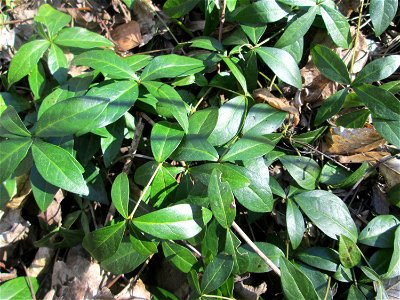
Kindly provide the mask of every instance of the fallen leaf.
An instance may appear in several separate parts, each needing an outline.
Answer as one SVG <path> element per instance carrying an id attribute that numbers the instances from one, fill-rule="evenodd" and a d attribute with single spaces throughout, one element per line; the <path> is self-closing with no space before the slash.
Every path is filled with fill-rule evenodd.
<path id="1" fill-rule="evenodd" d="M 385 289 L 386 292 L 390 300 L 396 300 L 400 299 L 400 276 L 398 276 L 393 278 L 392 278 L 383 282 Z"/>
<path id="2" fill-rule="evenodd" d="M 330 154 L 335 154 L 350 155 L 358 153 L 363 153 L 368 152 L 377 148 L 385 144 L 385 141 L 374 128 L 351 128 L 335 127 L 331 127 L 329 132 L 326 136 L 326 142 L 323 146 L 323 152 Z"/>
<path id="3" fill-rule="evenodd" d="M 133 13 L 136 21 L 139 23 L 141 31 L 142 37 L 142 46 L 146 44 L 153 38 L 157 31 L 157 28 L 155 18 L 155 11 L 162 15 L 162 11 L 159 10 L 158 7 L 153 5 L 152 1 L 146 0 L 136 0 L 134 6 Z"/>
<path id="4" fill-rule="evenodd" d="M 387 189 L 389 190 L 393 187 L 400 183 L 400 158 L 396 157 L 393 157 L 393 158 L 386 161 L 379 166 L 379 170 L 381 174 L 385 179 L 387 185 Z"/>
<path id="5" fill-rule="evenodd" d="M 46 210 L 47 211 L 41 212 L 38 216 L 39 220 L 40 220 L 50 226 L 51 225 L 60 225 L 62 217 L 61 212 L 61 202 L 64 198 L 64 195 L 61 189 L 56 193 L 52 202 Z"/>
<path id="6" fill-rule="evenodd" d="M 27 270 L 27 276 L 33 277 L 37 277 L 51 262 L 56 250 L 54 249 L 49 248 L 45 247 L 40 247 L 37 252 L 34 259 L 31 264 Z"/>
<path id="7" fill-rule="evenodd" d="M 240 300 L 258 300 L 261 294 L 265 293 L 267 290 L 267 284 L 264 282 L 257 286 L 253 286 L 244 284 L 243 281 L 237 281 L 239 282 L 235 282 L 234 289 L 235 294 L 237 295 L 237 299 Z"/>
<path id="8" fill-rule="evenodd" d="M 381 187 L 377 184 L 375 184 L 372 189 L 372 199 L 371 203 L 376 213 L 380 215 L 385 215 L 390 213 L 389 207 L 391 205 Z"/>
<path id="9" fill-rule="evenodd" d="M 379 151 L 371 151 L 363 153 L 357 154 L 347 156 L 341 155 L 337 157 L 338 161 L 343 164 L 352 163 L 374 162 L 380 161 L 383 158 L 391 155 L 389 152 Z"/>
<path id="10" fill-rule="evenodd" d="M 30 194 L 31 190 L 30 182 L 28 173 L 27 173 L 20 176 L 16 177 L 17 188 L 17 192 L 7 204 L 6 203 L 7 208 L 12 209 L 17 209 L 21 208 L 27 197 Z"/>
<path id="11" fill-rule="evenodd" d="M 125 51 L 129 50 L 138 46 L 142 43 L 142 38 L 140 30 L 140 26 L 138 22 L 134 21 L 130 21 L 130 22 L 120 25 L 111 32 L 111 36 L 117 47 L 118 51 Z"/>
<path id="12" fill-rule="evenodd" d="M 360 4 L 360 1 L 358 0 L 340 0 L 336 3 L 337 5 L 339 10 L 342 14 L 348 18 L 354 12 L 358 11 L 358 8 Z"/>
<path id="13" fill-rule="evenodd" d="M 21 210 L 17 209 L 7 210 L 1 218 L 0 221 L 0 248 L 11 246 L 15 246 L 14 243 L 25 238 L 29 231 L 30 223 L 25 220 L 21 217 Z"/>
<path id="14" fill-rule="evenodd" d="M 136 299 L 150 300 L 151 299 L 151 295 L 149 291 L 146 288 L 142 280 L 138 279 L 133 286 L 128 285 L 127 288 L 126 288 L 117 295 L 116 294 L 115 299 L 119 300 Z"/>

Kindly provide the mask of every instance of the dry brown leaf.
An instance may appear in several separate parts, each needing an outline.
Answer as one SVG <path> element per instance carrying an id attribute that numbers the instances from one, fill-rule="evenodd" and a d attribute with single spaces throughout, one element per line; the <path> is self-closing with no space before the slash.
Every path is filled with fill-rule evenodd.
<path id="1" fill-rule="evenodd" d="M 142 280 L 138 279 L 135 284 L 135 285 L 126 289 L 125 289 L 116 296 L 115 299 L 119 300 L 138 299 L 149 300 L 151 299 L 151 295 L 149 291 L 146 288 Z"/>
<path id="2" fill-rule="evenodd" d="M 7 273 L 0 273 L 0 283 L 2 282 L 16 278 L 18 276 L 17 273 L 16 269 L 13 269 L 11 272 Z"/>
<path id="3" fill-rule="evenodd" d="M 352 155 L 352 154 L 368 152 L 377 148 L 385 144 L 385 141 L 374 128 L 355 128 L 331 127 L 329 132 L 326 136 L 326 144 L 323 145 L 323 151 L 329 154 L 346 155 Z"/>
<path id="4" fill-rule="evenodd" d="M 385 290 L 390 300 L 400 300 L 400 276 L 398 276 L 384 281 L 384 284 Z"/>
<path id="5" fill-rule="evenodd" d="M 249 285 L 243 284 L 243 281 L 237 281 L 239 282 L 235 282 L 234 289 L 236 295 L 238 300 L 258 300 L 261 294 L 265 293 L 267 290 L 267 285 L 264 281 L 259 285 L 256 287 Z"/>
<path id="6" fill-rule="evenodd" d="M 360 1 L 358 0 L 340 0 L 335 4 L 337 4 L 339 11 L 348 18 L 353 12 L 357 11 L 360 4 Z"/>
<path id="7" fill-rule="evenodd" d="M 155 10 L 158 10 L 159 15 L 161 13 L 158 8 L 159 7 L 152 5 L 152 1 L 146 0 L 136 0 L 134 6 L 133 13 L 135 17 L 135 20 L 139 23 L 141 31 L 142 37 L 142 44 L 141 46 L 146 44 L 153 38 L 157 31 L 156 27 L 157 29 L 155 18 Z"/>
<path id="8" fill-rule="evenodd" d="M 25 238 L 29 230 L 30 223 L 25 220 L 21 217 L 21 211 L 18 209 L 14 209 L 12 210 L 7 210 L 1 218 L 0 221 L 0 248 L 2 248 L 10 246 L 14 243 Z"/>
<path id="9" fill-rule="evenodd" d="M 55 249 L 53 249 L 45 247 L 40 247 L 37 252 L 34 259 L 31 264 L 27 270 L 27 275 L 31 277 L 37 277 L 51 262 L 53 256 L 55 252 Z"/>
<path id="10" fill-rule="evenodd" d="M 17 194 L 6 204 L 7 208 L 12 209 L 16 209 L 21 208 L 23 203 L 31 191 L 30 181 L 29 177 L 29 173 L 26 173 L 26 174 L 19 176 L 16 178 L 17 188 Z"/>
<path id="11" fill-rule="evenodd" d="M 300 117 L 299 110 L 290 102 L 284 98 L 278 98 L 271 94 L 268 90 L 269 89 L 261 88 L 253 91 L 253 96 L 256 102 L 261 103 L 266 103 L 275 108 L 284 111 L 288 112 L 292 117 L 293 115 L 293 127 L 294 127 L 299 123 Z"/>
<path id="12" fill-rule="evenodd" d="M 138 22 L 134 21 L 130 21 L 130 22 L 120 25 L 111 32 L 111 36 L 117 47 L 118 51 L 125 51 L 129 50 L 138 46 L 142 43 L 142 38 L 140 30 L 140 26 Z"/>
<path id="13" fill-rule="evenodd" d="M 389 190 L 393 187 L 398 184 L 400 184 L 400 159 L 396 157 L 393 157 L 393 158 L 383 163 L 379 166 L 379 170 L 383 177 L 385 178 L 387 185 L 388 190 Z"/>
<path id="14" fill-rule="evenodd" d="M 374 162 L 380 161 L 383 158 L 391 155 L 389 152 L 379 151 L 372 151 L 368 152 L 347 156 L 341 155 L 336 158 L 339 162 L 343 164 L 352 163 Z"/>
<path id="15" fill-rule="evenodd" d="M 61 202 L 64 198 L 64 195 L 61 189 L 55 194 L 54 199 L 45 212 L 41 212 L 38 216 L 39 219 L 48 225 L 60 225 L 62 216 L 61 215 L 61 205 L 60 207 Z"/>
<path id="16" fill-rule="evenodd" d="M 372 199 L 371 203 L 373 207 L 375 212 L 380 215 L 385 215 L 390 213 L 390 212 L 389 208 L 391 204 L 388 200 L 385 193 L 384 192 L 381 187 L 377 184 L 375 184 L 372 189 Z"/>

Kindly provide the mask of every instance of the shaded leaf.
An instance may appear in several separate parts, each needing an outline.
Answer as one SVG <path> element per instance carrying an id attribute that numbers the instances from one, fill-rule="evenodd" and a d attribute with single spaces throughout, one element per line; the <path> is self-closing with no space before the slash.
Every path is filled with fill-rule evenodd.
<path id="1" fill-rule="evenodd" d="M 360 233 L 358 240 L 359 243 L 370 246 L 382 248 L 389 248 L 393 247 L 395 229 L 399 227 L 400 222 L 395 216 L 389 215 L 379 215 L 372 219 L 367 225 Z"/>
<path id="2" fill-rule="evenodd" d="M 5 140 L 0 141 L 0 182 L 2 182 L 9 178 L 27 154 L 31 146 L 32 142 L 31 138 L 18 138 Z"/>
<path id="3" fill-rule="evenodd" d="M 154 125 L 151 134 L 150 138 L 151 144 L 151 149 L 154 157 L 157 162 L 163 162 L 173 153 L 180 143 L 184 135 L 184 132 L 180 130 L 179 126 L 175 124 L 162 121 Z"/>
<path id="4" fill-rule="evenodd" d="M 189 249 L 186 248 L 171 241 L 166 241 L 162 243 L 163 251 L 165 258 L 169 261 L 182 272 L 187 273 L 191 270 L 193 266 L 197 261 L 196 257 L 192 253 Z"/>
<path id="5" fill-rule="evenodd" d="M 20 118 L 13 106 L 9 105 L 1 114 L 0 119 L 0 126 L 13 135 L 15 135 L 25 137 L 30 137 L 31 135 Z M 5 136 L 5 133 L 1 135 Z M 7 136 L 5 137 L 8 137 L 8 133 Z"/>
<path id="6" fill-rule="evenodd" d="M 305 228 L 304 220 L 302 215 L 299 209 L 295 203 L 290 199 L 287 200 L 286 215 L 286 224 L 289 237 L 291 244 L 293 249 L 296 249 L 300 244 L 302 240 L 304 234 Z"/>
<path id="7" fill-rule="evenodd" d="M 31 186 L 34 198 L 40 210 L 44 212 L 52 202 L 56 193 L 59 189 L 58 187 L 46 181 L 40 174 L 34 165 L 31 170 L 30 179 Z"/>
<path id="8" fill-rule="evenodd" d="M 312 158 L 305 157 L 286 155 L 279 158 L 279 159 L 292 177 L 296 182 L 300 186 L 305 189 L 312 190 L 315 188 L 321 171 L 319 166 Z"/>
<path id="9" fill-rule="evenodd" d="M 129 182 L 128 177 L 126 173 L 122 172 L 115 179 L 112 185 L 111 192 L 112 201 L 114 205 L 117 210 L 125 219 L 128 218 L 129 214 L 128 208 L 129 206 Z"/>
<path id="10" fill-rule="evenodd" d="M 361 260 L 361 253 L 357 246 L 355 242 L 349 239 L 348 237 L 341 235 L 339 241 L 339 255 L 341 263 L 345 268 L 351 268 L 356 266 Z"/>
<path id="11" fill-rule="evenodd" d="M 383 1 L 379 0 L 370 0 L 370 6 L 369 11 L 371 16 L 371 20 L 374 28 L 375 34 L 377 36 L 381 35 L 388 27 L 395 16 L 398 8 L 398 0 L 387 0 Z"/>
<path id="12" fill-rule="evenodd" d="M 213 291 L 220 287 L 229 277 L 233 269 L 234 263 L 232 257 L 223 254 L 219 254 L 208 264 L 204 271 L 204 272 L 201 284 L 201 291 L 204 293 L 208 293 Z"/>
<path id="13" fill-rule="evenodd" d="M 323 19 L 328 32 L 333 41 L 337 46 L 347 49 L 350 47 L 351 41 L 350 26 L 348 22 L 346 17 L 342 15 L 339 11 L 324 4 L 322 4 L 320 9 L 321 13 Z"/>

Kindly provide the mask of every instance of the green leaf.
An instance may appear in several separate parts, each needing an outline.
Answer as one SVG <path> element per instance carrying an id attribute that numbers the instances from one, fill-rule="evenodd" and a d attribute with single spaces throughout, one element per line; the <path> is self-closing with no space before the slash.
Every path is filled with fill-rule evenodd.
<path id="1" fill-rule="evenodd" d="M 112 225 L 101 228 L 91 232 L 85 236 L 83 240 L 82 245 L 91 255 L 95 259 L 100 262 L 110 258 L 116 253 L 119 248 L 122 241 L 125 230 L 126 224 L 125 220 Z"/>
<path id="2" fill-rule="evenodd" d="M 254 25 L 265 24 L 278 21 L 286 16 L 289 13 L 285 10 L 274 1 L 265 0 L 261 0 L 254 3 L 248 5 L 238 11 L 238 13 L 233 15 L 232 17 L 236 22 L 240 22 L 242 24 Z"/>
<path id="3" fill-rule="evenodd" d="M 331 289 L 328 280 L 329 280 L 329 276 L 313 268 L 306 265 L 300 264 L 298 265 L 297 265 L 302 272 L 309 278 L 313 285 L 316 291 L 320 298 L 321 299 L 328 299 L 332 300 L 333 298 Z"/>
<path id="4" fill-rule="evenodd" d="M 115 253 L 101 262 L 101 267 L 105 270 L 114 274 L 125 274 L 133 271 L 144 262 L 145 262 L 148 256 L 137 252 L 135 248 L 133 248 L 131 243 L 128 238 L 123 239 Z"/>
<path id="5" fill-rule="evenodd" d="M 327 47 L 322 45 L 316 45 L 312 48 L 311 52 L 314 63 L 321 73 L 327 78 L 333 81 L 344 84 L 350 84 L 351 82 L 348 71 L 346 66 L 339 56 Z"/>
<path id="6" fill-rule="evenodd" d="M 380 36 L 389 26 L 391 22 L 394 18 L 398 9 L 398 0 L 384 0 L 386 1 L 378 0 L 370 0 L 370 6 L 369 11 L 371 16 L 371 20 L 373 25 L 376 36 Z"/>
<path id="7" fill-rule="evenodd" d="M 286 215 L 286 224 L 289 237 L 291 244 L 293 249 L 296 249 L 300 244 L 302 240 L 304 234 L 305 228 L 304 220 L 302 215 L 299 209 L 295 203 L 290 199 L 287 200 Z"/>
<path id="8" fill-rule="evenodd" d="M 184 132 L 180 130 L 179 126 L 175 124 L 162 121 L 155 124 L 152 129 L 150 139 L 151 145 L 151 149 L 154 157 L 157 162 L 163 162 L 173 153 L 180 143 L 184 135 Z"/>
<path id="9" fill-rule="evenodd" d="M 225 50 L 224 47 L 221 42 L 216 39 L 212 37 L 206 36 L 201 36 L 195 38 L 190 41 L 191 42 L 191 46 L 190 47 L 194 48 L 198 48 L 213 51 L 222 52 Z"/>
<path id="10" fill-rule="evenodd" d="M 251 26 L 243 25 L 242 23 L 241 28 L 250 39 L 253 44 L 257 44 L 264 33 L 265 33 L 267 26 Z"/>
<path id="11" fill-rule="evenodd" d="M 361 291 L 353 284 L 352 284 L 349 289 L 348 292 L 347 300 L 357 299 L 358 300 L 365 300 L 367 299 Z"/>
<path id="12" fill-rule="evenodd" d="M 245 136 L 249 136 L 253 137 L 256 136 L 260 136 L 271 133 L 280 127 L 284 121 L 286 116 L 285 112 L 278 110 L 265 103 L 260 103 L 252 106 L 249 111 L 243 126 L 242 132 Z"/>
<path id="13" fill-rule="evenodd" d="M 42 63 L 39 61 L 36 66 L 34 66 L 30 73 L 28 77 L 28 80 L 30 88 L 31 89 L 34 96 L 34 99 L 37 100 L 41 98 L 41 95 L 45 86 L 45 79 L 46 77 Z"/>
<path id="14" fill-rule="evenodd" d="M 297 143 L 304 143 L 309 144 L 315 141 L 325 132 L 328 127 L 326 126 L 322 126 L 314 130 L 310 131 L 297 135 L 293 136 L 293 141 Z"/>
<path id="15" fill-rule="evenodd" d="M 217 161 L 219 157 L 218 153 L 214 147 L 207 141 L 207 137 L 194 134 L 189 134 L 183 138 L 182 142 L 176 150 L 172 155 L 173 159 L 177 161 Z"/>
<path id="16" fill-rule="evenodd" d="M 364 83 L 371 83 L 385 79 L 391 75 L 397 70 L 400 65 L 400 55 L 392 55 L 377 59 L 368 64 L 358 73 L 356 78 L 351 85 L 356 85 Z"/>
<path id="17" fill-rule="evenodd" d="M 34 17 L 35 22 L 38 22 L 46 26 L 48 33 L 50 37 L 54 37 L 61 29 L 71 21 L 71 16 L 63 13 L 55 9 L 48 4 L 44 4 L 39 7 L 37 16 Z"/>
<path id="18" fill-rule="evenodd" d="M 151 241 L 136 228 L 133 226 L 131 222 L 129 222 L 129 229 L 130 233 L 129 237 L 131 244 L 131 245 L 135 250 L 143 255 L 149 256 L 150 255 L 158 252 L 157 245 L 158 247 L 158 242 L 152 241 Z"/>
<path id="19" fill-rule="evenodd" d="M 13 135 L 25 137 L 30 137 L 31 135 L 30 133 L 25 126 L 13 106 L 9 105 L 1 114 L 0 119 L 0 126 Z M 7 136 L 8 138 L 8 133 Z"/>
<path id="20" fill-rule="evenodd" d="M 31 186 L 34 198 L 39 208 L 42 212 L 46 211 L 46 210 L 53 200 L 55 195 L 59 189 L 59 188 L 48 182 L 42 177 L 34 165 L 31 170 L 30 179 Z"/>
<path id="21" fill-rule="evenodd" d="M 296 257 L 303 262 L 309 265 L 319 269 L 332 272 L 336 272 L 339 266 L 340 262 L 339 256 L 338 252 L 330 248 L 321 247 L 315 246 L 316 247 L 311 247 L 303 249 L 296 253 Z"/>
<path id="22" fill-rule="evenodd" d="M 229 228 L 232 224 L 235 218 L 236 214 L 236 207 L 235 202 L 229 183 L 225 182 L 222 182 L 222 172 L 215 168 L 212 172 L 208 189 L 208 196 L 210 200 L 211 209 L 215 218 L 223 228 Z"/>
<path id="23" fill-rule="evenodd" d="M 277 0 L 278 2 L 286 4 L 292 6 L 298 6 L 302 7 L 307 6 L 314 6 L 316 5 L 316 1 L 314 0 Z"/>
<path id="24" fill-rule="evenodd" d="M 247 94 L 247 87 L 246 80 L 241 71 L 230 58 L 222 55 L 219 55 L 228 67 L 239 83 L 245 94 Z"/>
<path id="25" fill-rule="evenodd" d="M 60 47 L 54 44 L 53 43 L 50 47 L 48 54 L 47 61 L 48 67 L 50 72 L 54 77 L 57 81 L 60 84 L 64 83 L 67 79 L 68 75 L 68 64 L 67 59 Z"/>
<path id="26" fill-rule="evenodd" d="M 171 196 L 172 193 L 176 188 L 178 184 L 175 178 L 176 174 L 172 171 L 176 171 L 180 172 L 180 169 L 172 167 L 167 168 L 162 166 L 157 173 L 151 185 L 151 197 L 153 202 L 154 202 L 153 206 L 156 207 L 160 206 L 167 197 Z"/>
<path id="27" fill-rule="evenodd" d="M 330 118 L 336 114 L 340 111 L 348 94 L 348 90 L 346 89 L 342 89 L 329 97 L 326 99 L 318 110 L 315 119 L 314 123 L 317 127 L 319 125 L 326 120 Z"/>
<path id="28" fill-rule="evenodd" d="M 159 114 L 165 117 L 170 118 L 175 118 L 181 126 L 186 133 L 187 133 L 189 125 L 186 106 L 185 103 L 175 89 L 168 85 L 161 82 L 153 82 L 147 81 L 142 83 L 152 96 L 157 99 L 156 109 Z"/>
<path id="29" fill-rule="evenodd" d="M 389 267 L 387 272 L 384 276 L 384 278 L 388 279 L 393 277 L 400 276 L 400 226 L 398 226 L 395 232 L 395 236 L 393 246 L 393 252 L 392 257 L 390 261 Z"/>
<path id="30" fill-rule="evenodd" d="M 318 10 L 318 6 L 311 6 L 307 12 L 301 16 L 297 18 L 287 27 L 282 35 L 276 43 L 275 47 L 281 48 L 289 45 L 303 37 L 308 31 L 313 23 Z"/>
<path id="31" fill-rule="evenodd" d="M 368 169 L 369 167 L 368 163 L 363 163 L 358 169 L 351 174 L 346 177 L 345 180 L 337 184 L 335 184 L 334 183 L 333 188 L 346 188 L 354 185 L 358 180 L 362 178 Z"/>
<path id="32" fill-rule="evenodd" d="M 222 156 L 221 161 L 247 160 L 252 159 L 263 156 L 275 148 L 275 143 L 269 140 L 268 138 L 260 136 L 256 137 L 247 137 L 245 136 L 240 139 L 229 149 L 227 153 Z"/>
<path id="33" fill-rule="evenodd" d="M 190 250 L 171 241 L 167 241 L 162 243 L 163 252 L 166 259 L 171 262 L 174 266 L 184 273 L 188 273 L 192 268 L 195 263 L 197 263 L 197 260 Z"/>
<path id="34" fill-rule="evenodd" d="M 211 212 L 208 209 L 197 206 L 186 204 L 177 205 L 158 210 L 133 219 L 132 223 L 137 227 L 144 232 L 159 238 L 162 239 L 168 239 L 175 240 L 188 239 L 198 234 L 210 220 L 212 216 Z"/>
<path id="35" fill-rule="evenodd" d="M 209 137 L 209 142 L 213 145 L 222 145 L 226 143 L 236 136 L 240 128 L 246 108 L 246 98 L 243 96 L 238 96 L 224 103 L 218 111 L 218 120 L 216 125 Z"/>
<path id="36" fill-rule="evenodd" d="M 367 109 L 361 109 L 343 115 L 337 119 L 336 120 L 336 125 L 348 128 L 364 128 L 364 125 L 368 118 L 371 112 Z"/>
<path id="37" fill-rule="evenodd" d="M 293 156 L 289 155 L 285 155 L 280 157 L 279 159 L 285 168 L 300 187 L 308 190 L 312 190 L 316 187 L 321 170 L 318 164 L 312 159 L 307 157 Z"/>
<path id="38" fill-rule="evenodd" d="M 124 118 L 120 118 L 120 119 L 106 127 L 107 132 L 106 136 L 101 137 L 101 142 L 100 142 L 103 155 L 103 160 L 106 167 L 110 167 L 113 161 L 120 153 L 120 149 L 124 138 L 125 120 Z"/>
<path id="39" fill-rule="evenodd" d="M 294 198 L 302 210 L 321 231 L 331 238 L 336 240 L 338 235 L 345 235 L 353 241 L 357 241 L 358 234 L 357 229 L 347 207 L 340 198 L 330 192 L 321 190 L 316 190 L 295 195 Z"/>
<path id="40" fill-rule="evenodd" d="M 254 49 L 263 61 L 277 76 L 279 78 L 286 83 L 291 85 L 299 89 L 303 88 L 302 87 L 302 81 L 299 69 L 293 57 L 289 53 L 284 50 L 276 48 L 266 47 L 261 47 Z"/>
<path id="41" fill-rule="evenodd" d="M 352 173 L 341 167 L 331 162 L 328 162 L 323 166 L 319 180 L 319 182 L 328 185 L 335 185 L 340 184 L 340 183 L 345 181 L 351 174 Z"/>
<path id="42" fill-rule="evenodd" d="M 34 277 L 29 277 L 29 282 L 27 277 L 19 277 L 12 279 L 5 282 L 0 286 L 0 294 L 2 300 L 21 300 L 32 299 L 31 286 L 35 294 L 39 288 L 39 284 L 38 280 Z"/>
<path id="43" fill-rule="evenodd" d="M 43 55 L 45 51 L 49 48 L 50 42 L 46 40 L 37 40 L 26 43 L 17 51 L 11 62 L 8 72 L 8 82 L 10 86 L 24 77 L 36 66 L 39 60 Z"/>
<path id="44" fill-rule="evenodd" d="M 352 268 L 356 266 L 361 260 L 361 253 L 357 246 L 355 242 L 349 239 L 348 237 L 341 235 L 339 241 L 339 255 L 341 263 L 345 268 Z"/>
<path id="45" fill-rule="evenodd" d="M 271 189 L 269 186 L 269 172 L 268 168 L 265 163 L 263 158 L 259 158 L 255 159 L 244 162 L 245 168 L 243 170 L 243 174 L 246 178 L 250 180 L 250 185 L 239 189 L 234 189 L 233 192 L 237 199 L 243 206 L 252 211 L 257 212 L 270 212 L 273 208 L 274 202 Z"/>
<path id="46" fill-rule="evenodd" d="M 78 66 L 87 66 L 99 71 L 107 75 L 108 77 L 116 79 L 137 79 L 137 75 L 132 70 L 126 62 L 113 51 L 109 50 L 90 50 L 82 53 L 74 58 L 73 63 Z"/>
<path id="47" fill-rule="evenodd" d="M 358 240 L 359 243 L 364 244 L 370 246 L 382 248 L 389 248 L 393 247 L 394 235 L 396 228 L 399 227 L 400 222 L 395 216 L 389 215 L 379 215 L 372 219 L 367 225 L 360 233 Z"/>
<path id="48" fill-rule="evenodd" d="M 146 66 L 142 73 L 140 77 L 141 81 L 148 81 L 156 79 L 165 78 L 170 78 L 181 77 L 189 75 L 198 73 L 204 70 L 204 66 L 202 61 L 194 58 L 176 55 L 174 54 L 169 54 L 156 57 Z"/>
<path id="49" fill-rule="evenodd" d="M 239 263 L 240 267 L 240 272 L 243 273 L 247 272 L 256 273 L 261 273 L 270 272 L 271 269 L 265 262 L 248 244 L 244 244 L 237 249 L 242 253 L 247 253 L 247 255 L 238 256 Z M 279 266 L 280 257 L 283 257 L 284 255 L 283 251 L 275 245 L 263 242 L 255 242 L 255 244 L 275 265 Z"/>
<path id="50" fill-rule="evenodd" d="M 388 120 L 384 119 L 376 118 L 373 117 L 373 123 L 375 128 L 380 134 L 383 137 L 390 143 L 395 146 L 395 147 L 400 148 L 400 133 L 398 129 L 400 128 L 400 119 L 398 120 Z"/>
<path id="51" fill-rule="evenodd" d="M 299 40 L 293 42 L 289 45 L 282 48 L 284 50 L 288 52 L 294 59 L 297 64 L 299 64 L 300 63 L 303 56 L 304 48 L 304 38 L 300 38 Z"/>
<path id="52" fill-rule="evenodd" d="M 283 257 L 280 258 L 281 278 L 281 282 L 283 290 L 284 295 L 287 300 L 309 299 L 314 299 L 319 300 L 319 297 L 314 288 L 312 283 L 304 273 L 294 265 L 290 261 Z"/>
<path id="53" fill-rule="evenodd" d="M 200 0 L 167 0 L 163 6 L 163 10 L 169 17 L 174 18 L 179 18 L 185 15 L 191 11 L 197 5 Z"/>
<path id="54" fill-rule="evenodd" d="M 201 284 L 201 289 L 202 293 L 209 293 L 215 290 L 221 286 L 228 278 L 232 272 L 234 265 L 232 257 L 227 255 L 222 254 L 218 254 L 207 266 L 204 271 L 204 272 Z"/>
<path id="55" fill-rule="evenodd" d="M 188 133 L 191 134 L 208 137 L 214 128 L 217 123 L 218 117 L 218 109 L 214 108 L 206 108 L 196 112 L 190 116 L 189 120 L 189 124 Z"/>
<path id="56" fill-rule="evenodd" d="M 108 99 L 97 97 L 82 96 L 68 99 L 57 103 L 46 110 L 41 116 L 36 124 L 35 131 L 36 136 L 43 137 L 62 137 L 80 132 L 81 134 L 86 133 L 98 127 L 98 124 L 92 122 L 102 113 L 103 113 L 110 100 Z"/>
<path id="57" fill-rule="evenodd" d="M 35 165 L 39 173 L 47 182 L 73 193 L 87 195 L 89 191 L 84 179 L 82 175 L 83 171 L 83 167 L 79 163 L 69 152 L 58 146 L 44 142 L 36 138 L 32 146 L 32 152 Z"/>
<path id="58" fill-rule="evenodd" d="M 16 138 L 12 139 L 4 140 L 0 141 L 0 182 L 2 182 L 9 178 L 22 160 L 24 159 L 28 152 L 33 141 L 29 138 Z"/>
<path id="59" fill-rule="evenodd" d="M 138 84 L 133 81 L 118 80 L 120 81 L 104 82 L 90 89 L 85 96 L 100 99 L 107 99 L 109 102 L 102 113 L 91 121 L 90 128 L 98 128 L 106 126 L 115 122 L 123 116 L 134 104 L 138 95 Z M 86 129 L 79 130 L 77 134 L 84 134 Z"/>
<path id="60" fill-rule="evenodd" d="M 137 71 L 143 68 L 148 65 L 153 58 L 151 55 L 135 54 L 134 55 L 128 56 L 124 58 L 123 57 L 124 62 L 128 64 L 132 71 L 136 72 Z"/>
<path id="61" fill-rule="evenodd" d="M 331 38 L 336 45 L 343 48 L 347 49 L 350 47 L 351 41 L 350 26 L 348 22 L 346 17 L 342 15 L 339 11 L 326 5 L 322 4 L 320 9 L 321 13 L 323 19 L 328 32 Z"/>
<path id="62" fill-rule="evenodd" d="M 54 40 L 54 43 L 60 46 L 72 47 L 73 48 L 89 49 L 99 47 L 113 47 L 114 45 L 113 43 L 104 37 L 96 33 L 90 31 L 84 28 L 78 27 L 71 27 L 62 29 Z"/>
<path id="63" fill-rule="evenodd" d="M 115 179 L 112 185 L 111 192 L 112 201 L 115 207 L 120 214 L 126 219 L 128 218 L 129 214 L 129 209 L 128 211 L 129 203 L 129 182 L 128 177 L 126 173 L 122 172 Z"/>

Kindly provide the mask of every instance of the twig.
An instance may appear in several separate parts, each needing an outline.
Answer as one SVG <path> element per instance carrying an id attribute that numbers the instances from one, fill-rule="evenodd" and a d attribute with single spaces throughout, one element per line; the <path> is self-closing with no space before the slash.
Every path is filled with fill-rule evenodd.
<path id="1" fill-rule="evenodd" d="M 356 34 L 354 45 L 353 48 L 354 49 L 351 62 L 350 70 L 350 74 L 352 74 L 355 61 L 355 59 L 357 52 L 357 45 L 359 38 L 360 29 L 362 14 L 364 4 L 364 0 L 361 0 L 359 15 Z"/>
<path id="2" fill-rule="evenodd" d="M 124 165 L 123 170 L 126 174 L 128 174 L 132 164 L 134 156 L 135 156 L 144 128 L 144 124 L 142 121 L 142 117 L 140 117 L 136 127 L 134 138 L 131 143 L 131 145 L 129 149 L 128 158 Z"/>
<path id="3" fill-rule="evenodd" d="M 220 16 L 220 20 L 219 33 L 218 40 L 221 41 L 222 39 L 223 27 L 225 20 L 226 3 L 226 0 L 221 0 L 220 0 L 220 4 L 222 2 L 221 12 Z"/>
<path id="4" fill-rule="evenodd" d="M 11 25 L 22 23 L 32 20 L 34 19 L 32 18 L 27 18 L 25 19 L 17 20 L 13 20 L 5 22 L 0 23 L 0 26 Z"/>
<path id="5" fill-rule="evenodd" d="M 140 114 L 144 120 L 145 119 L 152 127 L 153 125 L 154 127 L 155 123 L 146 113 L 142 112 Z"/>
<path id="6" fill-rule="evenodd" d="M 28 271 L 24 263 L 22 261 L 20 262 L 26 274 L 26 280 L 27 280 L 30 291 L 32 298 L 32 300 L 36 300 L 36 297 L 35 292 L 33 288 L 32 283 L 29 276 Z"/>
<path id="7" fill-rule="evenodd" d="M 232 226 L 234 229 L 246 242 L 262 259 L 278 276 L 281 276 L 281 273 L 278 267 L 261 251 L 251 240 L 247 235 L 239 226 L 239 225 L 234 222 L 233 222 Z"/>
<path id="8" fill-rule="evenodd" d="M 94 211 L 92 205 L 89 204 L 89 208 L 93 221 L 96 231 L 98 228 L 98 227 L 95 216 Z"/>

